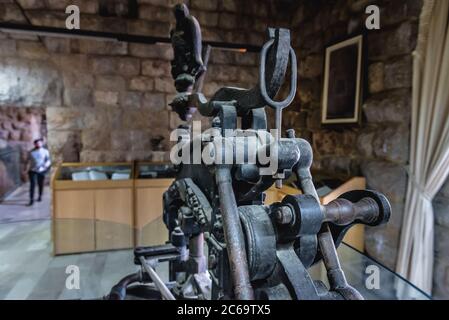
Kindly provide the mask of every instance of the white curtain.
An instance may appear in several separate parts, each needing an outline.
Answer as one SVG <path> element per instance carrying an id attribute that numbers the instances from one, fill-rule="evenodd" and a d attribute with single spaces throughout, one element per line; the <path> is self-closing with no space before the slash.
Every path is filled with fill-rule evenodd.
<path id="1" fill-rule="evenodd" d="M 420 22 L 420 28 L 417 48 L 414 54 L 414 66 L 411 141 L 411 148 L 408 189 L 397 266 L 397 272 L 409 280 L 418 287 L 431 295 L 432 289 L 434 246 L 434 219 L 432 201 L 448 177 L 449 173 L 449 29 L 448 25 L 449 9 L 449 0 L 425 0 Z M 400 295 L 407 297 L 407 290 L 402 288 Z"/>

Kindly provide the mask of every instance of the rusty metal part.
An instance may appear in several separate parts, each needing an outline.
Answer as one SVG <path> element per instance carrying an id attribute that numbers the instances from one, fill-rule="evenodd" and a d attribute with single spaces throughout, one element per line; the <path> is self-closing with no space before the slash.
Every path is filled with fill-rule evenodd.
<path id="1" fill-rule="evenodd" d="M 178 298 L 199 300 L 208 299 L 279 299 L 322 300 L 363 299 L 359 292 L 349 285 L 341 268 L 336 249 L 348 228 L 358 223 L 376 226 L 389 220 L 391 209 L 387 199 L 374 191 L 355 191 L 347 193 L 328 205 L 322 206 L 311 176 L 313 154 L 311 145 L 305 140 L 296 138 L 294 130 L 287 131 L 287 138 L 281 138 L 281 111 L 292 102 L 296 92 L 296 56 L 291 46 L 289 29 L 268 29 L 268 39 L 261 52 L 259 79 L 252 89 L 227 87 L 218 90 L 209 102 L 201 92 L 210 51 L 208 47 L 202 60 L 201 31 L 195 18 L 190 15 L 186 6 L 181 4 L 175 7 L 176 26 L 171 35 L 175 58 L 172 63 L 172 74 L 178 94 L 171 105 L 184 121 L 197 108 L 203 116 L 210 117 L 217 136 L 207 133 L 190 138 L 190 133 L 182 136 L 188 138 L 179 152 L 194 157 L 195 143 L 215 161 L 209 162 L 205 160 L 194 165 L 181 163 L 176 166 L 176 180 L 164 195 L 164 219 L 173 243 L 158 247 L 135 249 L 135 258 L 147 272 L 166 299 Z M 265 192 L 275 183 L 280 188 L 283 179 L 287 179 L 294 173 L 304 194 L 284 197 L 283 202 L 265 206 Z M 170 290 L 160 279 L 153 268 L 156 261 L 169 261 L 170 281 L 176 281 L 176 286 Z M 322 282 L 313 280 L 307 269 L 323 259 L 330 285 L 330 291 Z M 276 140 L 265 143 L 269 135 L 265 106 L 276 109 Z M 283 102 L 274 101 L 285 80 L 289 63 L 291 67 L 290 92 Z M 224 145 L 233 149 L 232 164 L 222 165 L 223 160 L 229 160 Z M 252 142 L 235 139 L 252 135 L 257 129 L 257 139 Z M 264 162 L 264 155 L 276 161 L 277 166 Z M 255 150 L 264 152 L 254 160 L 250 157 Z M 208 265 L 204 253 L 204 241 L 207 241 Z"/>
<path id="2" fill-rule="evenodd" d="M 332 234 L 327 222 L 324 222 L 320 231 L 317 237 L 319 246 L 327 273 L 329 281 L 331 287 L 331 291 L 341 291 L 346 294 L 348 298 L 356 300 L 363 300 L 363 297 L 354 289 L 348 285 L 346 278 L 340 264 Z M 302 153 L 303 159 L 297 164 L 296 173 L 302 189 L 305 195 L 309 195 L 314 197 L 319 204 L 320 200 L 314 185 L 310 171 L 313 160 L 313 154 L 310 144 L 302 140 L 298 140 L 298 143 L 302 144 L 302 151 L 308 150 Z M 289 135 L 294 137 L 294 132 L 290 131 Z M 337 211 L 332 207 L 330 207 L 329 211 Z"/>
<path id="3" fill-rule="evenodd" d="M 331 202 L 324 207 L 325 217 L 325 222 L 329 222 L 335 225 L 342 226 L 348 225 L 352 223 L 357 220 L 365 224 L 370 224 L 378 219 L 379 212 L 379 208 L 375 200 L 371 198 L 364 198 L 357 203 L 353 203 L 349 200 L 341 198 Z"/>
<path id="4" fill-rule="evenodd" d="M 262 206 L 256 206 L 245 206 L 239 207 L 239 213 L 245 237 L 246 250 L 248 259 L 249 270 L 251 281 L 263 280 L 270 277 L 274 270 L 276 265 L 276 235 L 275 230 L 269 215 L 269 210 Z"/>
<path id="5" fill-rule="evenodd" d="M 204 254 L 204 235 L 205 234 L 201 233 L 198 235 L 190 238 L 189 245 L 189 270 L 192 274 L 196 274 L 203 273 L 207 271 L 207 265 L 206 258 Z"/>
<path id="6" fill-rule="evenodd" d="M 329 227 L 325 224 L 322 231 L 318 236 L 321 251 L 323 255 L 324 263 L 327 273 L 331 290 L 338 292 L 345 296 L 346 299 L 355 300 L 364 300 L 363 296 L 348 284 L 345 276 L 340 264 L 333 239 Z"/>
<path id="7" fill-rule="evenodd" d="M 254 300 L 254 293 L 250 282 L 250 278 L 248 268 L 248 263 L 244 241 L 243 231 L 240 222 L 238 210 L 232 186 L 232 180 L 230 168 L 226 166 L 221 166 L 216 169 L 216 178 L 220 199 L 220 204 L 223 222 L 223 226 L 226 242 L 226 246 L 230 264 L 230 270 L 234 287 L 235 298 L 239 300 Z"/>
<path id="8" fill-rule="evenodd" d="M 284 225 L 289 225 L 293 223 L 294 221 L 294 214 L 291 207 L 287 206 L 284 206 L 277 209 L 276 214 L 276 219 L 279 224 Z"/>
<path id="9" fill-rule="evenodd" d="M 290 91 L 287 97 L 282 101 L 274 101 L 270 96 L 267 90 L 266 81 L 266 61 L 269 49 L 274 45 L 276 40 L 274 34 L 271 39 L 263 46 L 260 57 L 259 80 L 259 92 L 266 104 L 276 110 L 275 115 L 275 129 L 276 135 L 275 139 L 279 144 L 282 134 L 281 132 L 282 128 L 282 110 L 291 104 L 295 98 L 297 87 L 297 64 L 296 55 L 292 47 L 288 48 L 291 64 L 291 68 Z M 276 178 L 276 188 L 281 189 L 282 187 L 284 177 L 281 175 Z M 285 60 L 285 55 L 283 57 Z"/>
<path id="10" fill-rule="evenodd" d="M 286 246 L 278 249 L 277 254 L 278 259 L 282 266 L 284 272 L 289 281 L 288 286 L 292 287 L 290 291 L 294 294 L 294 298 L 300 300 L 320 300 L 315 286 L 312 279 L 300 260 L 291 246 Z"/>
<path id="11" fill-rule="evenodd" d="M 266 61 L 266 65 L 264 68 L 264 73 L 265 81 L 259 78 L 258 84 L 251 89 L 244 89 L 232 87 L 225 87 L 218 90 L 212 98 L 210 104 L 201 94 L 193 95 L 197 97 L 192 97 L 192 101 L 199 110 L 203 116 L 211 116 L 213 109 L 213 101 L 235 101 L 238 107 L 238 113 L 242 116 L 248 114 L 251 110 L 263 108 L 268 104 L 265 98 L 269 97 L 270 101 L 277 95 L 283 85 L 290 58 L 295 58 L 292 62 L 292 67 L 297 61 L 291 48 L 290 37 L 290 31 L 286 29 L 276 29 L 270 28 L 268 32 L 268 38 L 270 42 L 273 41 L 271 45 L 267 48 Z M 289 101 L 291 97 L 295 95 L 296 91 L 296 86 L 287 99 L 284 103 Z M 260 82 L 265 84 L 264 96 L 262 95 Z"/>
<path id="12" fill-rule="evenodd" d="M 297 64 L 296 55 L 292 47 L 287 48 L 288 52 L 288 58 L 285 54 L 281 57 L 283 58 L 291 61 L 291 68 L 290 91 L 286 99 L 282 101 L 274 101 L 270 96 L 267 90 L 266 80 L 267 76 L 266 71 L 266 63 L 269 50 L 274 46 L 276 40 L 273 34 L 272 37 L 263 47 L 260 56 L 259 81 L 259 87 L 260 93 L 265 103 L 272 108 L 277 110 L 281 110 L 289 106 L 293 101 L 296 95 L 297 85 Z M 277 129 L 281 129 L 280 125 Z"/>
<path id="13" fill-rule="evenodd" d="M 201 30 L 197 19 L 190 15 L 189 10 L 185 4 L 177 4 L 173 10 L 176 21 L 175 28 L 169 32 L 174 50 L 174 59 L 172 62 L 172 75 L 176 82 L 178 82 L 180 77 L 188 75 L 192 77 L 193 82 L 189 84 L 177 83 L 177 88 L 179 92 L 185 92 L 201 74 L 204 71 L 202 57 L 202 41 Z"/>
<path id="14" fill-rule="evenodd" d="M 197 81 L 201 78 L 206 69 L 202 57 L 202 39 L 201 30 L 198 22 L 195 17 L 191 16 L 189 10 L 185 4 L 177 4 L 173 10 L 174 15 L 176 19 L 176 23 L 175 28 L 170 31 L 170 37 L 174 52 L 174 58 L 171 63 L 171 73 L 174 80 L 176 89 L 179 93 L 170 104 L 172 108 L 180 117 L 184 121 L 190 120 L 197 109 L 189 105 L 188 94 L 198 86 Z"/>
<path id="15" fill-rule="evenodd" d="M 385 196 L 377 192 L 368 190 L 358 190 L 348 192 L 342 195 L 336 200 L 322 207 L 323 214 L 329 216 L 323 220 L 327 220 L 329 228 L 331 232 L 335 246 L 338 247 L 349 229 L 356 224 L 364 224 L 371 227 L 375 227 L 385 224 L 389 221 L 391 214 L 391 206 Z M 322 257 L 320 250 L 317 255 L 317 261 Z"/>
<path id="16" fill-rule="evenodd" d="M 207 72 L 207 68 L 209 63 L 212 47 L 209 45 L 207 45 L 205 51 L 203 58 L 203 70 L 204 70 L 198 78 L 194 86 L 193 93 L 198 93 L 202 92 L 204 84 L 204 82 Z"/>
<path id="17" fill-rule="evenodd" d="M 147 262 L 144 257 L 140 257 L 140 261 L 142 266 L 151 278 L 153 282 L 162 295 L 166 300 L 176 300 L 170 290 L 160 278 L 156 272 Z"/>

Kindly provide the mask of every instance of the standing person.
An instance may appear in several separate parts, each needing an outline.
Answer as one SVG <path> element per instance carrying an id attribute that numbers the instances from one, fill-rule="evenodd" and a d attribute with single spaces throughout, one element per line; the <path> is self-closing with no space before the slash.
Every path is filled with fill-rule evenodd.
<path id="1" fill-rule="evenodd" d="M 38 139 L 34 141 L 34 149 L 29 152 L 28 172 L 30 181 L 30 199 L 29 206 L 32 206 L 34 203 L 34 194 L 36 183 L 37 182 L 39 194 L 38 201 L 42 201 L 42 197 L 44 186 L 45 176 L 49 169 L 51 165 L 50 155 L 48 150 L 43 147 L 43 139 Z"/>

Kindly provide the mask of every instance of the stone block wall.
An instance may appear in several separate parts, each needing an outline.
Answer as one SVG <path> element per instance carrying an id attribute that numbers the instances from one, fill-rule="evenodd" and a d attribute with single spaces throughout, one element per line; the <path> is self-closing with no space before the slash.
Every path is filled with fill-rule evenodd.
<path id="1" fill-rule="evenodd" d="M 434 290 L 433 294 L 436 299 L 449 299 L 449 254 L 448 256 L 449 248 L 449 179 L 448 179 L 434 200 L 433 204 L 435 220 L 435 243 L 434 247 L 435 251 L 434 272 Z"/>
<path id="2" fill-rule="evenodd" d="M 340 0 L 325 1 L 315 0 L 301 2 L 292 19 L 292 30 L 295 48 L 298 54 L 299 68 L 298 98 L 294 109 L 289 111 L 285 126 L 294 125 L 301 136 L 311 141 L 315 152 L 314 170 L 334 175 L 349 176 L 362 175 L 367 178 L 368 187 L 385 193 L 392 203 L 393 213 L 392 221 L 385 227 L 368 229 L 366 237 L 366 249 L 369 254 L 391 268 L 395 267 L 402 220 L 407 179 L 406 167 L 409 159 L 409 146 L 411 103 L 412 52 L 415 48 L 422 0 L 388 1 Z M 321 105 L 324 70 L 325 47 L 358 34 L 363 34 L 366 48 L 363 76 L 365 80 L 361 124 L 357 125 L 321 126 Z M 381 29 L 377 31 L 368 31 L 365 27 L 366 14 L 364 9 L 371 4 L 377 4 L 381 10 Z"/>
<path id="3" fill-rule="evenodd" d="M 0 104 L 21 107 L 37 106 L 45 108 L 48 122 L 48 139 L 50 150 L 56 162 L 99 161 L 166 160 L 168 155 L 170 131 L 180 124 L 177 116 L 167 107 L 176 92 L 170 74 L 171 46 L 162 44 L 150 45 L 94 40 L 25 36 L 9 33 L 0 35 L 0 74 L 8 85 L 0 87 Z M 64 12 L 67 5 L 76 3 L 81 9 L 81 29 L 167 37 L 174 22 L 170 7 L 178 1 L 138 0 L 138 18 L 126 19 L 126 1 L 115 1 L 116 5 L 107 7 L 108 13 L 105 17 L 100 0 L 59 1 L 39 0 L 19 0 L 20 8 L 15 1 L 0 1 L 0 20 L 43 26 L 64 27 L 66 16 Z M 271 1 L 254 2 L 230 0 L 193 0 L 186 2 L 200 22 L 205 40 L 239 43 L 263 44 L 266 28 L 272 20 L 269 16 Z M 242 53 L 213 49 L 204 92 L 209 96 L 224 85 L 247 87 L 255 85 L 257 77 L 257 55 L 253 53 Z"/>
<path id="4" fill-rule="evenodd" d="M 0 107 L 0 199 L 5 195 L 14 190 L 21 182 L 25 182 L 28 178 L 26 168 L 28 157 L 28 151 L 32 149 L 34 140 L 38 138 L 46 136 L 46 123 L 45 110 L 42 108 L 33 108 L 27 107 L 23 108 L 5 107 Z"/>

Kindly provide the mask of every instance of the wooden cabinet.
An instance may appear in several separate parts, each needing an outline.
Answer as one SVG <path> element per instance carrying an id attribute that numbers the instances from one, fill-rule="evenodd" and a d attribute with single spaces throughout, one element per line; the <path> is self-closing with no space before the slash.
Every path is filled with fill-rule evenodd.
<path id="1" fill-rule="evenodd" d="M 53 233 L 54 251 L 55 255 L 130 248 L 137 246 L 163 245 L 168 239 L 168 232 L 163 222 L 162 196 L 174 180 L 162 176 L 166 166 L 162 164 L 139 164 L 138 170 L 131 164 L 116 163 L 90 164 L 64 164 L 55 171 L 52 181 L 53 201 Z M 96 179 L 89 180 L 91 176 Z"/>
<path id="2" fill-rule="evenodd" d="M 53 223 L 53 233 L 54 253 L 59 254 L 77 252 L 95 251 L 95 238 L 94 205 L 94 193 L 88 190 L 62 190 L 54 193 L 53 198 L 53 212 L 54 216 Z"/>
<path id="3" fill-rule="evenodd" d="M 55 255 L 73 253 L 90 252 L 100 250 L 106 250 L 132 248 L 134 244 L 133 190 L 132 165 L 128 164 L 65 164 L 56 170 L 52 180 L 53 204 L 53 235 L 54 251 Z M 94 170 L 102 180 L 82 180 L 75 181 L 70 178 L 74 176 Z M 111 177 L 115 174 L 121 175 L 120 180 L 112 180 Z M 126 180 L 126 172 L 129 172 L 129 178 Z"/>
<path id="4" fill-rule="evenodd" d="M 174 179 L 159 179 L 141 180 L 137 179 L 135 183 L 135 204 L 136 202 L 135 228 L 136 232 L 135 237 L 136 246 L 147 246 L 164 244 L 169 239 L 167 229 L 163 221 L 163 195 L 172 183 Z"/>
<path id="5" fill-rule="evenodd" d="M 147 246 L 160 245 L 166 243 L 169 239 L 168 231 L 163 221 L 163 195 L 168 189 L 174 181 L 175 172 L 171 164 L 161 163 L 150 163 L 140 162 L 136 165 L 135 174 L 135 187 L 134 191 L 135 213 L 135 246 Z"/>
<path id="6" fill-rule="evenodd" d="M 65 254 L 129 248 L 136 246 L 148 246 L 164 244 L 169 238 L 167 229 L 163 221 L 163 194 L 174 181 L 166 173 L 166 164 L 146 164 L 142 163 L 135 166 L 131 164 L 65 164 L 58 168 L 53 176 L 52 182 L 53 200 L 53 238 L 55 254 Z M 365 178 L 354 178 L 320 198 L 325 205 L 347 191 L 365 189 Z M 363 252 L 364 246 L 364 226 L 356 226 L 349 231 L 344 241 Z M 271 204 L 282 200 L 285 196 L 298 194 L 300 190 L 285 186 L 280 190 L 273 188 L 267 191 L 266 204 Z M 94 172 L 93 176 L 94 180 L 89 180 L 89 172 Z M 75 177 L 78 181 L 71 179 Z"/>
<path id="7" fill-rule="evenodd" d="M 133 209 L 132 196 L 133 190 L 131 184 L 129 188 L 105 189 L 95 191 L 95 234 L 96 250 L 105 250 L 130 248 L 134 246 L 133 223 Z"/>

